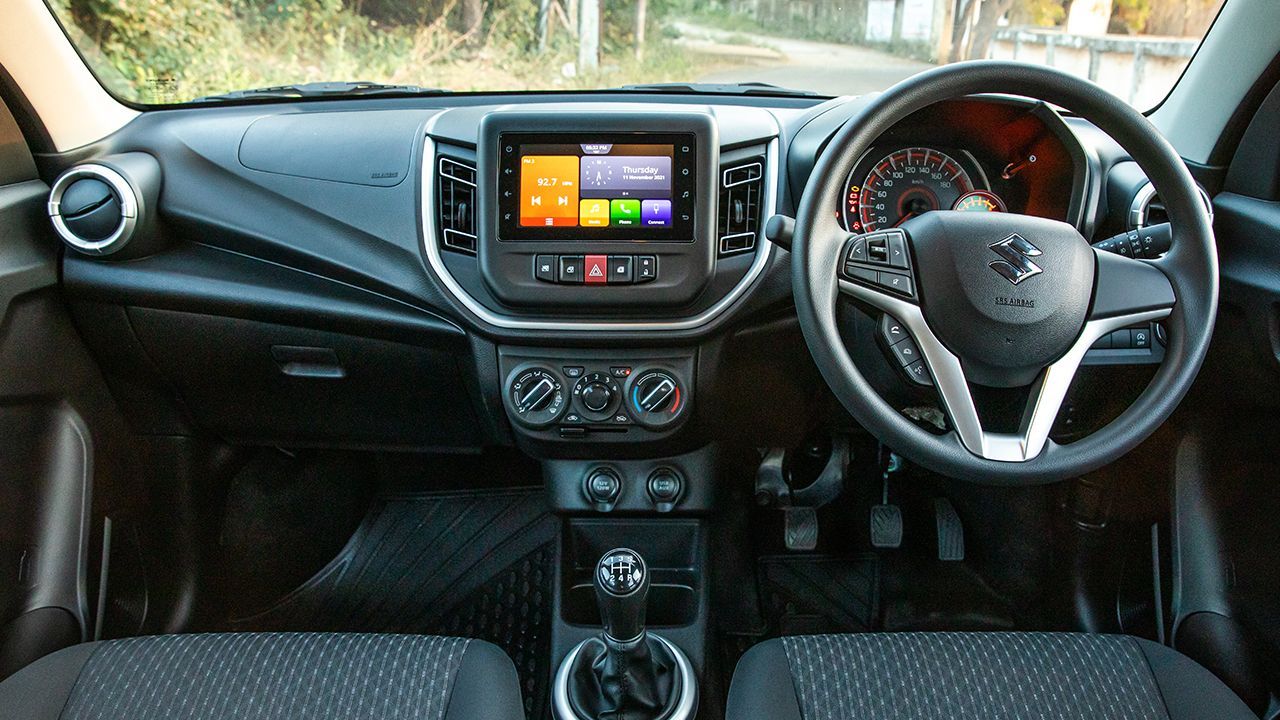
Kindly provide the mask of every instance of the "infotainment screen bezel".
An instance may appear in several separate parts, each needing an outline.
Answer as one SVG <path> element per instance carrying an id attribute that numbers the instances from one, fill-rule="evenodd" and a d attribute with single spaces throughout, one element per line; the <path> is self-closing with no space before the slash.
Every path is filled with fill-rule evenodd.
<path id="1" fill-rule="evenodd" d="M 693 133 L 643 132 L 501 132 L 498 136 L 498 206 L 497 239 L 501 242 L 552 241 L 589 243 L 598 242 L 658 241 L 692 243 L 697 238 L 696 225 L 698 194 L 698 137 Z M 579 146 L 584 144 L 641 145 L 671 146 L 672 150 L 672 180 L 671 184 L 672 222 L 670 227 L 616 226 L 591 227 L 583 226 L 521 226 L 520 221 L 520 196 L 521 160 L 529 147 L 554 145 Z"/>

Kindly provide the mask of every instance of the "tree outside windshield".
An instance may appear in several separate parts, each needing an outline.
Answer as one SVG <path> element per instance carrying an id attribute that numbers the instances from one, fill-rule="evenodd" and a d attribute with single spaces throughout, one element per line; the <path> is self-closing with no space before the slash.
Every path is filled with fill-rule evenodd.
<path id="1" fill-rule="evenodd" d="M 827 95 L 858 94 L 882 89 L 929 66 L 977 58 L 1013 59 L 1056 67 L 1098 83 L 1139 108 L 1150 108 L 1167 95 L 1225 0 L 665 0 L 162 0 L 48 0 L 51 8 L 98 78 L 118 97 L 140 104 L 170 104 L 241 89 L 325 81 L 362 81 L 435 87 L 453 91 L 575 90 L 667 82 L 732 83 L 760 82 Z"/>

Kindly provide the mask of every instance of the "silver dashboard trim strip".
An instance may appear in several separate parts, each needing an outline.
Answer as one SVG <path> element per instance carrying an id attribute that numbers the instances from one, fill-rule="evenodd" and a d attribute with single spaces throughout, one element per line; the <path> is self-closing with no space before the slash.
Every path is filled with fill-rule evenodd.
<path id="1" fill-rule="evenodd" d="M 505 329 L 565 331 L 664 331 L 693 329 L 706 324 L 720 315 L 742 296 L 763 272 L 774 252 L 773 244 L 760 236 L 754 262 L 741 280 L 719 301 L 697 315 L 673 320 L 606 321 L 526 319 L 498 313 L 486 307 L 468 293 L 446 268 L 436 239 L 434 171 L 436 162 L 435 143 L 431 135 L 438 114 L 427 124 L 422 169 L 422 222 L 424 250 L 432 269 L 449 294 L 483 322 Z M 765 163 L 769 169 L 765 174 L 766 188 L 763 221 L 776 213 L 780 166 L 778 159 L 778 140 L 776 136 L 768 141 Z"/>

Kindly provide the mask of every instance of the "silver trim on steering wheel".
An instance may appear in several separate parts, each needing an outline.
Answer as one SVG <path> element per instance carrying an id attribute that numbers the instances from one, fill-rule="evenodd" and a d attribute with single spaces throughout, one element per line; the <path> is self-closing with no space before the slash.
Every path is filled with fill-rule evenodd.
<path id="1" fill-rule="evenodd" d="M 959 358 L 943 345 L 929 327 L 919 306 L 849 281 L 839 280 L 839 287 L 842 292 L 888 313 L 906 326 L 920 349 L 957 436 L 969 451 L 985 459 L 1006 462 L 1024 462 L 1034 459 L 1043 451 L 1056 418 L 1082 360 L 1092 345 L 1100 338 L 1113 331 L 1138 323 L 1158 320 L 1170 315 L 1172 309 L 1166 308 L 1086 321 L 1080 336 L 1064 356 L 1043 370 L 1031 390 L 1028 408 L 1018 434 L 992 433 L 984 430 Z"/>

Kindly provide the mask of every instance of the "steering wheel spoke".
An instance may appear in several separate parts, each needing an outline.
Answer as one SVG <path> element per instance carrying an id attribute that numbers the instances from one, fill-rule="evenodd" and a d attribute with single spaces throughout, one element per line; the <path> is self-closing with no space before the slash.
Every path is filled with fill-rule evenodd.
<path id="1" fill-rule="evenodd" d="M 1095 293 L 1089 317 L 1090 321 L 1121 316 L 1137 315 L 1155 311 L 1165 311 L 1159 317 L 1167 316 L 1177 300 L 1174 289 L 1167 275 L 1152 261 L 1133 259 L 1102 250 L 1095 249 L 1096 262 Z"/>
<path id="2" fill-rule="evenodd" d="M 1025 462 L 1037 458 L 1049 443 L 1050 432 L 1083 359 L 1093 344 L 1109 333 L 1135 324 L 1159 320 L 1169 316 L 1170 307 L 1147 309 L 1091 319 L 1085 323 L 1080 335 L 1064 355 L 1044 369 L 1029 388 L 1027 403 L 1017 433 L 995 433 L 984 429 L 969 382 L 960 359 L 942 343 L 931 329 L 918 305 L 872 286 L 843 280 L 839 283 L 841 292 L 880 310 L 895 318 L 907 329 L 919 350 L 926 370 L 932 377 L 944 409 L 961 444 L 970 452 L 984 459 L 1003 462 Z"/>

